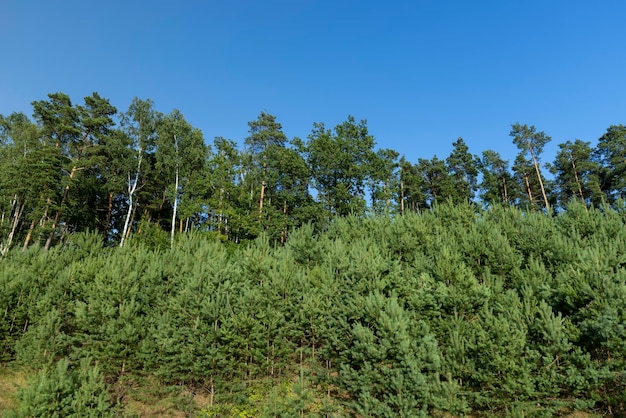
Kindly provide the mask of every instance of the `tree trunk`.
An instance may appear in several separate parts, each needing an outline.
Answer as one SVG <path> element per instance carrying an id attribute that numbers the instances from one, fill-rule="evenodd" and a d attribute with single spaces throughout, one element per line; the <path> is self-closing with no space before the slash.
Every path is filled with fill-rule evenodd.
<path id="1" fill-rule="evenodd" d="M 585 199 L 583 193 L 581 183 L 580 183 L 574 159 L 570 151 L 570 159 L 572 163 L 573 170 L 579 193 L 580 197 L 582 201 L 585 206 L 586 211 L 588 211 Z"/>
<path id="2" fill-rule="evenodd" d="M 524 179 L 527 187 L 527 191 L 529 198 L 529 206 L 532 205 L 533 201 L 532 191 L 531 190 L 530 185 L 527 174 L 525 173 L 523 173 Z"/>
<path id="3" fill-rule="evenodd" d="M 129 202 L 128 211 L 126 217 L 125 222 L 121 236 L 120 247 L 123 247 L 126 238 L 127 238 L 130 227 L 131 215 L 134 210 L 133 206 L 134 204 L 133 198 L 136 192 L 141 172 L 142 154 L 143 151 L 141 147 L 138 150 L 138 163 L 137 168 L 134 179 L 131 183 L 130 172 L 128 175 L 128 191 L 129 195 L 128 198 Z"/>
<path id="4" fill-rule="evenodd" d="M 283 232 L 281 234 L 281 244 L 284 245 L 286 241 L 288 232 L 288 224 L 286 221 Z M 286 199 L 284 202 L 283 213 L 285 216 L 286 218 L 287 212 L 287 204 Z"/>
<path id="5" fill-rule="evenodd" d="M 62 198 L 60 204 L 59 208 L 55 216 L 52 226 L 52 230 L 49 235 L 46 241 L 44 249 L 48 250 L 51 244 L 54 234 L 56 228 L 60 220 L 61 215 L 63 211 L 63 206 L 66 202 L 70 187 L 68 183 L 64 189 Z M 75 174 L 78 170 L 78 166 L 73 166 L 70 173 L 69 178 L 71 180 L 73 179 Z"/>
<path id="6" fill-rule="evenodd" d="M 264 159 L 263 164 L 263 177 L 261 187 L 260 199 L 259 204 L 259 221 L 263 220 L 262 219 L 262 213 L 263 209 L 264 199 L 266 184 L 267 168 L 267 164 L 265 160 L 265 156 L 262 158 Z"/>
<path id="7" fill-rule="evenodd" d="M 26 237 L 22 248 L 22 251 L 25 251 L 27 248 L 32 238 L 32 234 L 34 230 L 35 224 L 35 220 L 32 220 Z"/>
<path id="8" fill-rule="evenodd" d="M 404 182 L 402 179 L 400 183 L 401 193 L 401 202 L 400 200 L 401 208 L 401 213 L 402 217 L 404 215 L 405 207 L 405 201 L 404 203 L 405 198 L 404 193 Z"/>
<path id="9" fill-rule="evenodd" d="M 263 180 L 261 185 L 261 189 L 259 205 L 259 220 L 263 219 L 262 218 L 263 207 L 265 190 L 265 180 Z"/>
<path id="10" fill-rule="evenodd" d="M 171 225 L 170 248 L 173 248 L 174 242 L 175 226 L 175 222 L 177 214 L 178 202 L 179 175 L 178 150 L 178 144 L 177 139 L 175 134 L 174 139 L 177 158 L 175 177 L 174 201 L 173 204 L 173 212 Z"/>
<path id="11" fill-rule="evenodd" d="M 507 189 L 506 178 L 504 177 L 502 178 L 503 182 L 503 202 L 506 204 L 508 204 L 508 193 Z"/>
<path id="12" fill-rule="evenodd" d="M 110 228 L 112 214 L 113 198 L 113 194 L 111 191 L 108 196 L 107 213 L 105 224 L 103 229 L 105 241 L 107 239 Z"/>
<path id="13" fill-rule="evenodd" d="M 4 256 L 10 248 L 18 225 L 22 215 L 25 204 L 24 202 L 20 202 L 16 194 L 12 207 L 13 215 L 13 220 L 10 232 L 7 239 L 6 244 L 0 244 L 0 256 Z"/>
<path id="14" fill-rule="evenodd" d="M 548 210 L 549 213 L 550 207 L 545 190 L 542 179 L 539 166 L 535 157 L 535 156 L 533 148 L 530 143 L 527 139 L 528 146 L 531 154 L 538 178 L 540 185 L 545 205 L 547 212 Z"/>

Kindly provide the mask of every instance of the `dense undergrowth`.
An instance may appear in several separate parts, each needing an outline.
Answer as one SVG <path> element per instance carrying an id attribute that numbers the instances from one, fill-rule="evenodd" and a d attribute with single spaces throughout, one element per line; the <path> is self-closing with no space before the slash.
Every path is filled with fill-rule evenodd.
<path id="1" fill-rule="evenodd" d="M 245 245 L 230 246 L 209 235 L 182 235 L 172 251 L 157 238 L 135 239 L 125 248 L 104 248 L 96 234 L 76 234 L 65 247 L 10 252 L 0 263 L 0 359 L 6 367 L 32 376 L 17 393 L 16 407 L 7 414 L 19 416 L 132 416 L 139 387 L 150 387 L 174 403 L 170 411 L 203 416 L 350 416 L 411 417 L 423 415 L 491 415 L 550 416 L 578 411 L 619 414 L 626 412 L 626 337 L 626 212 L 618 208 L 589 209 L 575 203 L 554 217 L 507 208 L 480 209 L 472 205 L 440 206 L 428 212 L 397 217 L 348 218 L 335 220 L 325 232 L 307 226 L 292 232 L 286 246 L 274 246 L 262 238 Z"/>

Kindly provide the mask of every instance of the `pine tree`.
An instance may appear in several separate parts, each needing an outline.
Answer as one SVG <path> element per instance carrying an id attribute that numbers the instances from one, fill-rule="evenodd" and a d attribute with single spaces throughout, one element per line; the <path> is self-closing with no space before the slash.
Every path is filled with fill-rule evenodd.
<path id="1" fill-rule="evenodd" d="M 550 205 L 540 170 L 539 159 L 544 146 L 552 139 L 541 131 L 538 132 L 534 126 L 521 125 L 517 123 L 512 125 L 510 135 L 513 139 L 513 143 L 520 149 L 520 153 L 517 158 L 525 158 L 526 155 L 530 155 L 532 163 L 536 174 L 536 178 L 539 184 L 545 207 L 548 212 L 550 211 Z M 529 183 L 528 178 L 530 174 L 524 168 L 522 172 L 526 182 Z M 528 187 L 529 193 L 529 201 L 534 200 L 530 196 L 530 187 Z M 520 166 L 518 165 L 516 159 L 516 166 Z"/>

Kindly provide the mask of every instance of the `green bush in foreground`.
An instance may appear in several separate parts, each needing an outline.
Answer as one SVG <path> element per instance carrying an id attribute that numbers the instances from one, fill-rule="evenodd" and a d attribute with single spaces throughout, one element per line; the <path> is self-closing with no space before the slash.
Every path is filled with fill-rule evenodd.
<path id="1" fill-rule="evenodd" d="M 27 386 L 19 391 L 18 396 L 20 403 L 18 416 L 22 417 L 110 417 L 115 416 L 111 403 L 108 388 L 103 379 L 103 374 L 97 365 L 91 365 L 89 359 L 83 359 L 76 369 L 71 369 L 68 359 L 61 359 L 56 365 L 45 369 L 33 377 Z"/>

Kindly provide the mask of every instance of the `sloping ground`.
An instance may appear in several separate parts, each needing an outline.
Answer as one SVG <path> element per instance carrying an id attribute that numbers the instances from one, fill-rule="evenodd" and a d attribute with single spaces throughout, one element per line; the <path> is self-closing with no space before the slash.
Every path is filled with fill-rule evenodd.
<path id="1" fill-rule="evenodd" d="M 18 408 L 17 392 L 19 387 L 25 386 L 27 381 L 27 375 L 22 371 L 17 371 L 12 368 L 0 366 L 0 412 L 12 410 Z"/>

